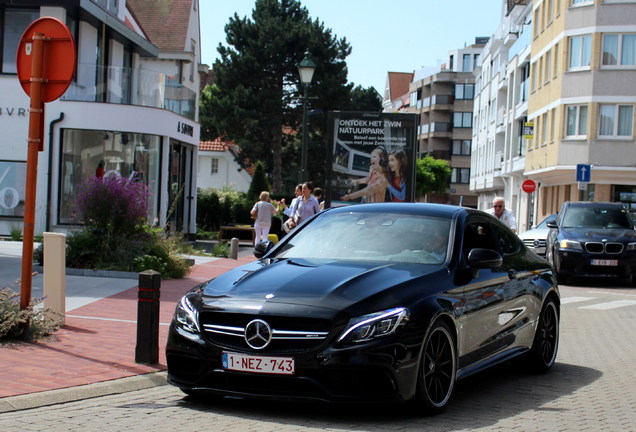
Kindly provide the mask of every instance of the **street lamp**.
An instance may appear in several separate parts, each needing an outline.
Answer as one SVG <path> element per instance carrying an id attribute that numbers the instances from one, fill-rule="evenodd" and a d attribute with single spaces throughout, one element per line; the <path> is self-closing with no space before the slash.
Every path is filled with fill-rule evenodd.
<path id="1" fill-rule="evenodd" d="M 308 51 L 304 53 L 304 58 L 298 65 L 298 69 L 301 81 L 304 87 L 303 108 L 302 130 L 301 153 L 301 168 L 298 174 L 298 183 L 301 183 L 305 181 L 305 175 L 307 164 L 307 111 L 308 89 L 313 77 L 316 65 L 311 58 Z"/>

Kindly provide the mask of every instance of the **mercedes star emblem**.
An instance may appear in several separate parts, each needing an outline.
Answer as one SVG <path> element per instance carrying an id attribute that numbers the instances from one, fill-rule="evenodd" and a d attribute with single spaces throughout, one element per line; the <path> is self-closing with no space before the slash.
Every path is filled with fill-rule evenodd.
<path id="1" fill-rule="evenodd" d="M 264 320 L 256 319 L 247 324 L 245 328 L 245 340 L 248 345 L 249 346 L 254 349 L 263 349 L 269 344 L 272 338 L 272 331 L 270 326 Z"/>

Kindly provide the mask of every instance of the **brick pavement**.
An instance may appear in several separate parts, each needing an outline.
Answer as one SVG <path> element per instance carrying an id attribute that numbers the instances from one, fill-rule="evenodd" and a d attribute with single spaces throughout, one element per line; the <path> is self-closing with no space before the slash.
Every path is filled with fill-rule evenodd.
<path id="1" fill-rule="evenodd" d="M 0 398 L 84 385 L 165 370 L 166 366 L 164 347 L 167 339 L 168 325 L 172 317 L 176 303 L 187 290 L 242 264 L 252 261 L 254 257 L 246 256 L 237 260 L 221 259 L 194 266 L 187 278 L 176 280 L 165 280 L 161 282 L 159 345 L 159 364 L 145 365 L 135 363 L 137 304 L 137 286 L 115 295 L 101 299 L 67 313 L 65 324 L 49 340 L 33 344 L 15 343 L 0 345 Z"/>

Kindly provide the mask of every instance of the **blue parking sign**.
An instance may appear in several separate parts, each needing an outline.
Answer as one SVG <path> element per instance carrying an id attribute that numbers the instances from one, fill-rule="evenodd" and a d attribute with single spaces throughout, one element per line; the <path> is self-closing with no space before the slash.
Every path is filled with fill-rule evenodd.
<path id="1" fill-rule="evenodd" d="M 576 171 L 576 181 L 579 182 L 590 182 L 591 174 L 591 165 L 587 164 L 577 164 Z"/>

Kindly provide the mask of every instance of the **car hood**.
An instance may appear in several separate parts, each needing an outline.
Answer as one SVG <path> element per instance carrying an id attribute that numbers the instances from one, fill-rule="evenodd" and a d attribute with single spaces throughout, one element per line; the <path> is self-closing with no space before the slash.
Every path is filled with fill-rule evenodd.
<path id="1" fill-rule="evenodd" d="M 211 281 L 204 287 L 202 301 L 209 307 L 220 309 L 242 309 L 252 312 L 263 309 L 266 303 L 271 307 L 275 304 L 289 304 L 337 310 L 342 310 L 365 299 L 430 274 L 438 272 L 447 274 L 448 270 L 444 267 L 405 263 L 349 262 L 326 260 L 286 259 L 270 260 L 264 259 L 240 267 L 226 273 Z M 400 297 L 395 297 L 395 301 L 399 302 Z"/>
<path id="2" fill-rule="evenodd" d="M 534 229 L 526 231 L 523 233 L 519 234 L 519 238 L 523 240 L 526 239 L 543 239 L 547 238 L 547 236 L 550 230 L 549 228 L 541 228 L 539 229 Z"/>
<path id="3" fill-rule="evenodd" d="M 604 240 L 608 241 L 631 242 L 636 241 L 636 231 L 631 229 L 604 229 L 582 228 L 577 228 L 573 229 L 567 228 L 569 229 L 562 229 L 560 233 L 561 237 L 579 241 L 582 242 L 591 242 L 593 241 L 600 242 Z"/>

